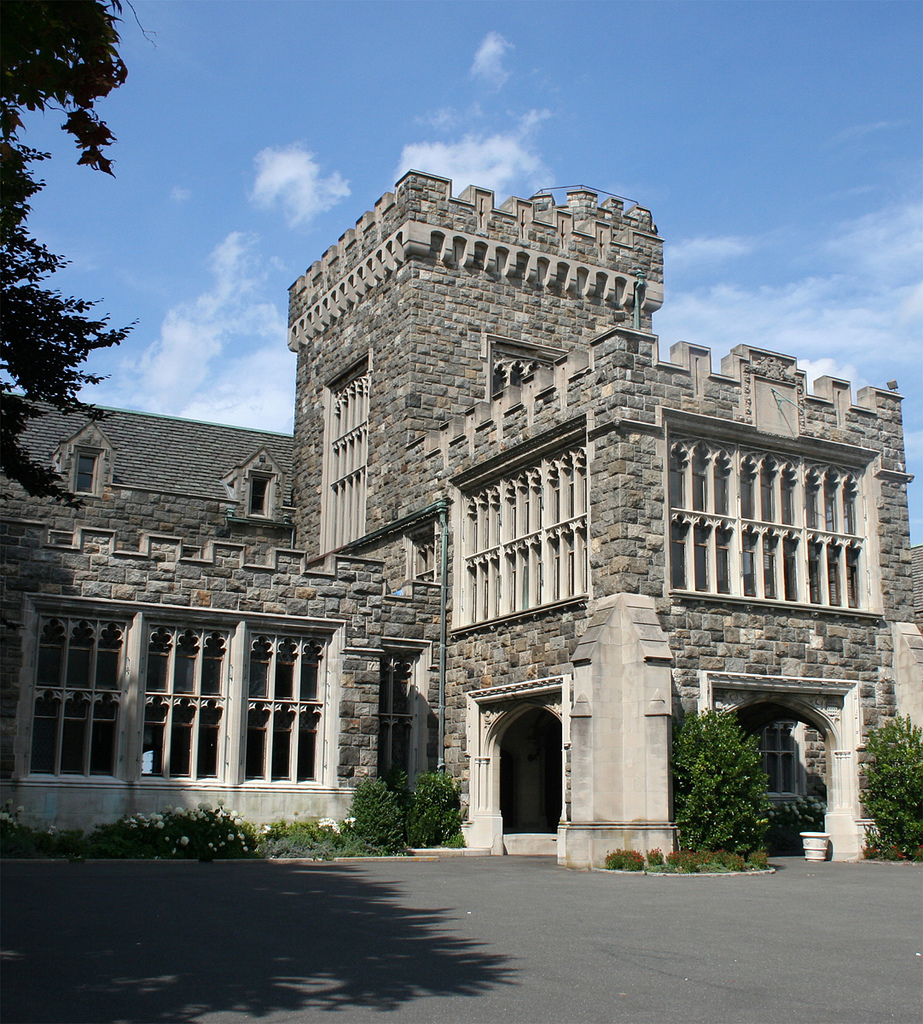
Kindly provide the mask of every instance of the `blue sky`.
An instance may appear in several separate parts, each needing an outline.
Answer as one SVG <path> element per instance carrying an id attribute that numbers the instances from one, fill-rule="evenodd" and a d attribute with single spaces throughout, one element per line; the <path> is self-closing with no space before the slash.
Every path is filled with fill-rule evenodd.
<path id="1" fill-rule="evenodd" d="M 495 188 L 497 202 L 546 187 L 585 184 L 649 206 L 665 242 L 665 303 L 653 321 L 664 355 L 678 339 L 709 345 L 715 367 L 734 344 L 749 343 L 798 356 L 810 380 L 825 373 L 865 385 L 898 379 L 904 402 L 914 541 L 923 542 L 923 159 L 923 5 L 917 2 L 448 2 L 236 2 L 133 0 L 147 39 L 125 6 L 121 51 L 130 71 L 127 83 L 98 106 L 119 141 L 112 149 L 116 179 L 80 167 L 54 113 L 28 120 L 28 142 L 55 155 L 40 168 L 48 188 L 36 198 L 31 224 L 39 239 L 72 261 L 57 287 L 100 302 L 114 326 L 139 321 L 123 346 L 96 358 L 91 368 L 110 377 L 87 397 L 102 404 L 279 430 L 290 429 L 295 359 L 285 345 L 287 286 L 411 166 L 453 178 L 456 194 L 470 183 Z"/>

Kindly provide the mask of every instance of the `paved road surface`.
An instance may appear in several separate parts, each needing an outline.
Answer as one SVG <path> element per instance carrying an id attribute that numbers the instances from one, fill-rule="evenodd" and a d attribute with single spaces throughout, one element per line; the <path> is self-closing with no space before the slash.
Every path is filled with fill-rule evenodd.
<path id="1" fill-rule="evenodd" d="M 776 875 L 755 877 L 658 877 L 569 872 L 542 858 L 465 858 L 428 862 L 392 861 L 321 865 L 274 862 L 146 862 L 4 862 L 3 867 L 3 1021 L 7 1024 L 142 1024 L 383 1021 L 476 1024 L 480 1022 L 636 1022 L 920 1024 L 923 1001 L 923 869 L 912 865 L 807 863 L 800 859 L 780 859 Z"/>

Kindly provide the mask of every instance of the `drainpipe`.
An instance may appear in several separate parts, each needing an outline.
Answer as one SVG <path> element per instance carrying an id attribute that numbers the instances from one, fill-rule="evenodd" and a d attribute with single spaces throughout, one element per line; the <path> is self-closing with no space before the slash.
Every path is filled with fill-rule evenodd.
<path id="1" fill-rule="evenodd" d="M 438 503 L 441 541 L 440 587 L 440 640 L 438 694 L 438 771 L 445 772 L 446 692 L 448 579 L 448 502 L 443 499 Z"/>

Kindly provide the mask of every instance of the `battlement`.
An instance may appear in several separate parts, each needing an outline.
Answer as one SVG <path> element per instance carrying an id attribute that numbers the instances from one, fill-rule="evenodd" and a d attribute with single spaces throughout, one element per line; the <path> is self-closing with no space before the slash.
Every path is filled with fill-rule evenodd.
<path id="1" fill-rule="evenodd" d="M 470 186 L 453 198 L 451 180 L 411 171 L 346 233 L 290 287 L 290 348 L 296 349 L 357 304 L 362 297 L 409 259 L 430 258 L 449 268 L 463 267 L 528 287 L 545 288 L 562 295 L 605 302 L 620 310 L 631 310 L 640 287 L 644 312 L 651 313 L 662 305 L 662 243 L 649 211 L 637 205 L 625 212 L 622 200 L 611 197 L 598 204 L 598 194 L 584 187 L 569 191 L 565 205 L 556 205 L 553 196 L 541 193 L 528 200 L 512 197 L 496 208 L 493 191 Z"/>

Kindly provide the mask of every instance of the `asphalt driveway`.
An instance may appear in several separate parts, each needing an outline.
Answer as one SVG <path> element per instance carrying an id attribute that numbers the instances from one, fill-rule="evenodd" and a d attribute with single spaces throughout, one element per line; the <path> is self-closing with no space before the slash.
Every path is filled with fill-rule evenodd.
<path id="1" fill-rule="evenodd" d="M 462 857 L 433 862 L 393 861 L 329 864 L 270 862 L 4 862 L 2 869 L 3 1023 L 8 1024 L 178 1024 L 186 1022 L 376 1021 L 389 1015 L 406 1022 L 645 1022 L 919 1023 L 923 1004 L 923 870 L 917 865 L 807 863 L 800 859 L 779 859 L 776 875 L 754 877 L 647 877 L 566 871 L 547 859 Z"/>

